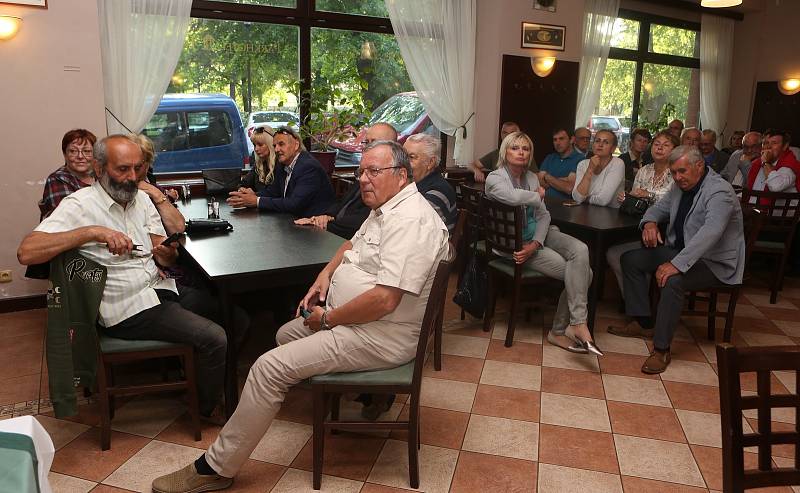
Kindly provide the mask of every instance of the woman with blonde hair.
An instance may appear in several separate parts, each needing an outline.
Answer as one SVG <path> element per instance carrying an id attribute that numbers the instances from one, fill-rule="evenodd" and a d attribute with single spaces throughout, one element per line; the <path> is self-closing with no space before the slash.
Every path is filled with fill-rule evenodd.
<path id="1" fill-rule="evenodd" d="M 274 179 L 275 159 L 275 155 L 272 150 L 273 144 L 274 129 L 267 125 L 255 128 L 251 136 L 251 141 L 254 145 L 254 151 L 251 157 L 251 168 L 241 181 L 241 188 L 249 189 L 258 194 Z"/>

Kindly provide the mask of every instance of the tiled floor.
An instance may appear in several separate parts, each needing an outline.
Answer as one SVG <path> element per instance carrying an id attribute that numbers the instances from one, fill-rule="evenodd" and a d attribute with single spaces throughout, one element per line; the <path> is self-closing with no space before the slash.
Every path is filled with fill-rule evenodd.
<path id="1" fill-rule="evenodd" d="M 502 315 L 491 334 L 481 332 L 479 320 L 459 321 L 455 307 L 448 305 L 442 373 L 426 369 L 422 394 L 421 490 L 432 492 L 696 492 L 722 489 L 718 390 L 713 343 L 705 339 L 705 318 L 683 318 L 673 346 L 673 364 L 662 376 L 646 376 L 638 370 L 649 348 L 644 341 L 617 338 L 604 332 L 609 323 L 621 323 L 614 297 L 600 306 L 596 339 L 605 357 L 573 355 L 542 342 L 552 315 L 534 312 L 530 322 L 520 321 L 513 348 L 503 347 L 506 320 Z M 137 398 L 122 404 L 113 423 L 112 450 L 100 452 L 96 403 L 83 403 L 80 416 L 66 421 L 50 417 L 45 398 L 39 419 L 50 433 L 57 449 L 50 480 L 56 492 L 84 492 L 149 491 L 152 478 L 180 467 L 199 456 L 219 432 L 217 427 L 204 427 L 202 443 L 192 441 L 183 404 L 175 396 Z M 249 492 L 294 492 L 311 490 L 311 402 L 308 390 L 292 389 L 283 408 L 229 491 Z M 405 434 L 394 432 L 387 436 L 344 433 L 327 437 L 323 491 L 377 493 L 403 491 L 408 485 Z M 0 417 L 37 413 L 44 310 L 0 315 Z M 734 342 L 741 345 L 800 344 L 800 282 L 789 279 L 777 305 L 769 306 L 766 289 L 752 280 L 737 308 Z M 773 380 L 774 391 L 786 393 L 790 375 L 777 374 Z M 775 428 L 791 426 L 794 415 L 775 413 Z M 778 463 L 792 457 L 790 448 L 782 446 L 774 450 Z M 408 413 L 405 404 L 395 403 L 387 420 Z M 754 379 L 745 379 L 744 390 L 754 391 Z M 344 403 L 345 412 L 359 409 L 352 403 Z M 748 415 L 744 426 L 756 426 L 755 419 Z M 785 487 L 769 491 L 792 491 Z"/>

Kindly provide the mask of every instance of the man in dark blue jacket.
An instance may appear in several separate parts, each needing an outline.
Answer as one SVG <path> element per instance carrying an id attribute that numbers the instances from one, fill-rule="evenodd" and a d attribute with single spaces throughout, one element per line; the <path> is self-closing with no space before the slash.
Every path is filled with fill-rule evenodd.
<path id="1" fill-rule="evenodd" d="M 275 131 L 273 139 L 274 150 L 278 164 L 275 171 L 275 179 L 261 192 L 256 194 L 250 190 L 231 192 L 227 202 L 234 207 L 257 207 L 261 210 L 290 213 L 301 218 L 322 214 L 334 201 L 334 192 L 329 178 L 319 162 L 309 153 L 303 149 L 301 141 L 296 132 L 290 128 L 281 127 Z"/>

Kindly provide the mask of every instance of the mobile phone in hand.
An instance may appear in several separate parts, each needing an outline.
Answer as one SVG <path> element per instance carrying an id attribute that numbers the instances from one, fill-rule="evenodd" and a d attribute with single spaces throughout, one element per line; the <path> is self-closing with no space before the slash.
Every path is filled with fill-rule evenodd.
<path id="1" fill-rule="evenodd" d="M 178 242 L 183 235 L 183 233 L 182 233 L 177 232 L 170 235 L 161 242 L 161 245 L 169 246 L 170 244 Z"/>
<path id="2" fill-rule="evenodd" d="M 561 204 L 567 207 L 570 207 L 579 205 L 576 201 L 572 200 L 566 200 Z"/>
<path id="3" fill-rule="evenodd" d="M 313 313 L 303 307 L 302 308 L 301 306 L 300 311 L 302 318 L 306 319 Z"/>

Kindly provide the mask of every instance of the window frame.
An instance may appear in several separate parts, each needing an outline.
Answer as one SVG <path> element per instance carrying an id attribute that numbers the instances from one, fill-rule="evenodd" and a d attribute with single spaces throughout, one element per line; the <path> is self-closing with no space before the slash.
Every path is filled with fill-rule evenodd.
<path id="1" fill-rule="evenodd" d="M 695 69 L 700 69 L 700 59 L 692 57 L 655 53 L 650 51 L 650 40 L 651 26 L 654 24 L 694 31 L 696 32 L 695 44 L 698 54 L 701 34 L 701 27 L 700 23 L 651 14 L 620 8 L 618 12 L 617 18 L 639 21 L 638 48 L 634 50 L 630 49 L 610 47 L 608 58 L 629 61 L 636 63 L 634 82 L 634 91 L 632 103 L 631 130 L 638 125 L 639 111 L 644 64 L 655 64 L 673 66 Z"/>

